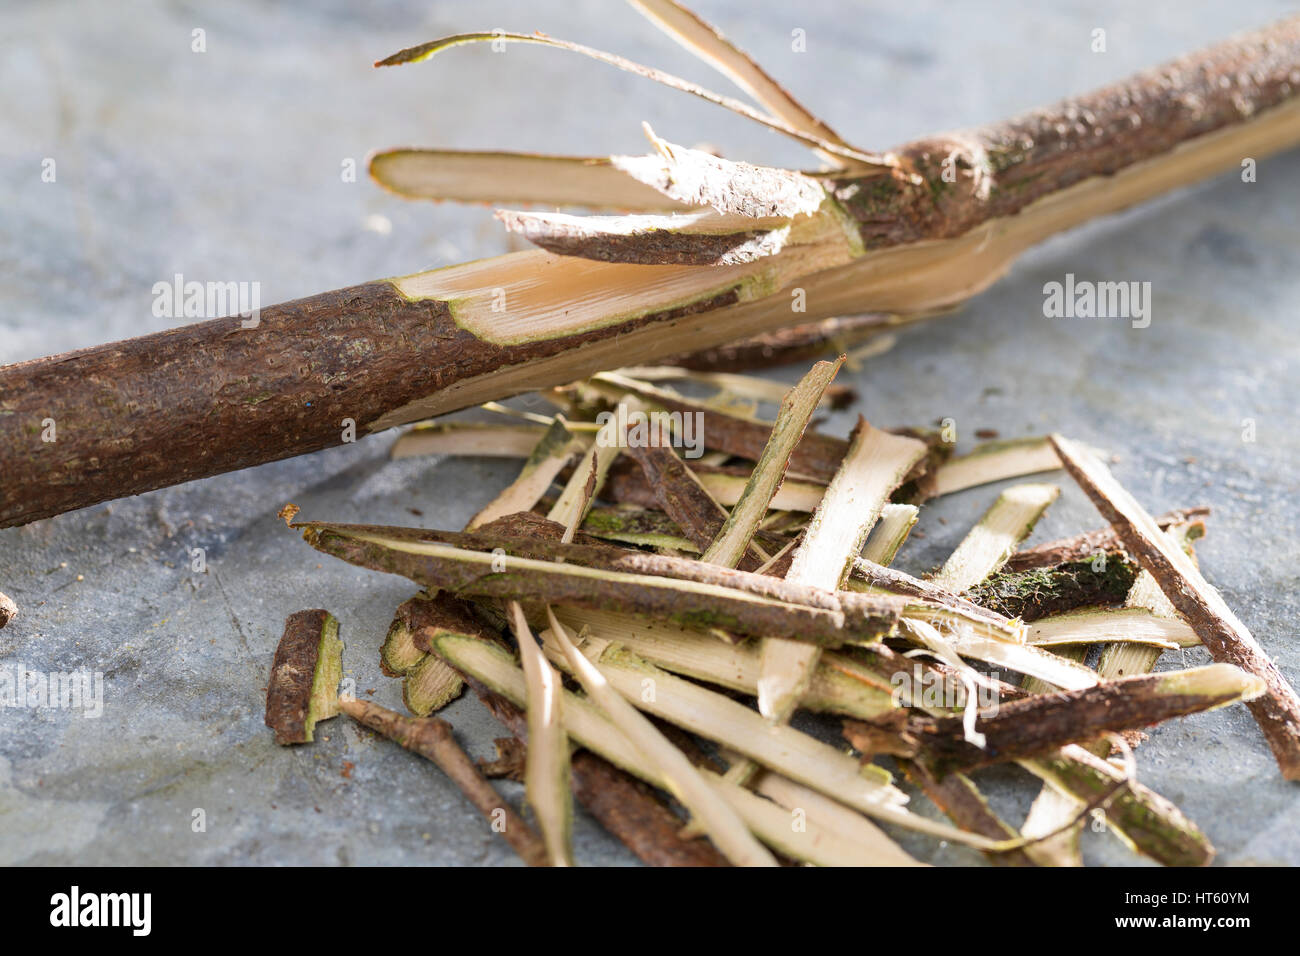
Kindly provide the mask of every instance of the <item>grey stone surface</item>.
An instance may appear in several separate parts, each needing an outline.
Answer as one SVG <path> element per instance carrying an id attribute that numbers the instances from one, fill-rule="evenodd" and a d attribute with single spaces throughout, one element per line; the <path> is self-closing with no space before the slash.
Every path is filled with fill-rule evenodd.
<path id="1" fill-rule="evenodd" d="M 735 158 L 796 165 L 809 161 L 796 147 L 723 112 L 593 63 L 540 49 L 459 50 L 432 64 L 374 72 L 371 60 L 440 34 L 482 28 L 536 29 L 603 47 L 726 88 L 630 11 L 608 0 L 539 5 L 520 2 L 78 3 L 9 1 L 0 12 L 0 164 L 6 197 L 0 227 L 0 362 L 22 359 L 176 325 L 151 315 L 151 285 L 180 271 L 189 278 L 261 281 L 263 303 L 504 251 L 507 243 L 485 210 L 403 204 L 364 181 L 342 182 L 342 164 L 380 146 L 406 144 L 599 153 L 641 151 L 640 120 L 677 142 L 713 141 Z M 341 618 L 346 672 L 384 704 L 401 706 L 397 685 L 379 675 L 375 653 L 394 606 L 414 590 L 403 581 L 332 562 L 309 550 L 273 516 L 288 499 L 315 517 L 457 528 L 512 477 L 512 464 L 482 460 L 388 461 L 383 437 L 0 532 L 0 588 L 18 600 L 22 615 L 0 633 L 0 662 L 46 672 L 85 667 L 104 672 L 106 708 L 98 720 L 60 709 L 0 710 L 0 863 L 509 864 L 516 861 L 435 769 L 335 719 L 312 747 L 279 749 L 261 723 L 265 675 L 286 614 L 324 606 Z M 1048 242 L 958 315 L 906 332 L 894 351 L 844 375 L 862 391 L 862 411 L 882 425 L 956 419 L 964 446 L 978 427 L 1012 436 L 1058 429 L 1116 452 L 1118 474 L 1152 510 L 1207 502 L 1215 507 L 1202 565 L 1286 673 L 1299 680 L 1297 569 L 1297 304 L 1300 300 L 1300 234 L 1295 223 L 1300 154 L 1263 161 L 1255 185 L 1231 175 Z M 985 121 L 1102 83 L 1284 13 L 1283 3 L 875 4 L 701 0 L 698 7 L 851 139 L 877 149 L 928 131 Z M 1300 791 L 1282 781 L 1245 708 L 1236 707 L 1161 726 L 1140 750 L 1141 777 L 1204 826 L 1227 864 L 1300 862 Z M 1042 285 L 1071 271 L 1081 278 L 1152 282 L 1153 324 L 1044 319 Z M 900 563 L 913 572 L 938 564 L 998 491 L 989 486 L 930 504 Z M 1034 537 L 1038 541 L 1098 524 L 1097 514 L 1064 477 L 1064 495 Z M 501 730 L 473 698 L 446 711 L 470 751 L 485 756 Z M 1019 820 L 1036 787 L 1009 770 L 980 776 L 997 807 Z M 577 824 L 578 857 L 586 863 L 627 864 L 632 858 L 584 816 Z M 901 834 L 908 848 L 937 863 L 979 863 L 976 854 Z M 1090 862 L 1138 863 L 1108 835 L 1087 836 Z M 208 573 L 190 572 L 190 548 L 206 548 Z M 1107 29 L 1108 52 L 1088 51 L 1093 28 Z M 791 30 L 806 30 L 807 53 L 790 52 Z M 207 53 L 191 53 L 192 29 L 206 30 Z M 57 182 L 41 182 L 43 158 L 57 161 Z M 845 434 L 851 418 L 838 414 L 826 427 Z M 1254 420 L 1257 441 L 1243 442 L 1243 420 Z M 206 811 L 206 832 L 193 831 L 194 810 Z"/>

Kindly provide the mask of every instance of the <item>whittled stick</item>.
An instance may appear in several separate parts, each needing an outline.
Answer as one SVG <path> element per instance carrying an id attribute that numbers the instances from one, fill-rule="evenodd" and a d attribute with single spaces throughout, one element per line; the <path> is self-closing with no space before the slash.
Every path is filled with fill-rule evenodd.
<path id="1" fill-rule="evenodd" d="M 0 526 L 16 525 L 103 501 L 338 445 L 359 436 L 502 397 L 575 380 L 596 370 L 709 348 L 790 325 L 792 287 L 806 291 L 804 322 L 855 312 L 917 313 L 957 304 L 987 287 L 1027 248 L 1058 232 L 1238 166 L 1242 156 L 1261 158 L 1300 142 L 1299 18 L 1291 18 L 1083 96 L 996 125 L 923 139 L 896 149 L 896 164 L 845 170 L 821 182 L 833 210 L 815 217 L 813 238 L 767 258 L 736 266 L 641 266 L 556 256 L 538 250 L 334 291 L 263 309 L 257 318 L 236 316 L 0 368 L 0 416 L 7 424 L 0 446 Z M 58 441 L 41 441 L 47 418 L 56 421 Z M 850 238 L 838 227 L 842 214 L 856 230 Z"/>

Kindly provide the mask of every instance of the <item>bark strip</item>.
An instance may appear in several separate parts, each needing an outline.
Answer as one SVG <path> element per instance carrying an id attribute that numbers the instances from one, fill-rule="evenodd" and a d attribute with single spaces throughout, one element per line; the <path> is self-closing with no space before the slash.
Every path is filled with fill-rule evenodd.
<path id="1" fill-rule="evenodd" d="M 879 721 L 868 727 L 856 721 L 845 721 L 845 737 L 868 756 L 882 749 L 881 735 L 890 736 L 890 752 L 922 760 L 938 776 L 1035 756 L 1078 741 L 1088 741 L 1101 733 L 1139 729 L 1178 716 L 1205 711 L 1261 695 L 1264 682 L 1230 665 L 1217 664 L 1185 671 L 1120 678 L 1083 690 L 1037 695 L 1003 704 L 995 711 L 981 712 L 976 726 L 986 739 L 983 748 L 966 741 L 961 717 L 910 716 L 900 729 Z"/>
<path id="2" fill-rule="evenodd" d="M 1019 551 L 1011 556 L 1004 567 L 1004 572 L 1017 572 L 1053 566 L 1068 562 L 1091 560 L 1099 554 L 1107 554 L 1121 550 L 1123 544 L 1113 528 L 1105 527 L 1049 542 Z M 1161 530 L 1187 525 L 1184 535 L 1190 542 L 1205 536 L 1204 520 L 1211 512 L 1210 507 L 1195 507 L 1167 512 L 1153 519 Z"/>
<path id="3" fill-rule="evenodd" d="M 565 545 L 536 539 L 391 528 L 316 524 L 302 526 L 305 540 L 319 550 L 363 567 L 403 575 L 426 587 L 436 587 L 460 596 L 539 602 L 607 610 L 625 610 L 707 630 L 715 628 L 752 636 L 779 633 L 833 646 L 855 639 L 870 640 L 892 631 L 903 613 L 923 613 L 918 606 L 896 596 L 836 593 L 750 573 L 670 557 L 577 544 Z M 458 541 L 482 550 L 454 546 Z"/>
<path id="4" fill-rule="evenodd" d="M 1216 851 L 1206 835 L 1170 801 L 1139 782 L 1130 780 L 1115 796 L 1105 811 L 1108 825 L 1129 846 L 1166 866 L 1205 866 L 1212 862 Z M 1056 754 L 1020 762 L 1022 766 L 1059 790 L 1084 804 L 1091 803 L 1111 791 L 1124 775 L 1118 768 L 1077 745 L 1069 745 Z"/>
<path id="5" fill-rule="evenodd" d="M 1124 551 L 1100 552 L 1092 557 L 1015 572 L 998 572 L 969 588 L 963 596 L 981 606 L 1004 616 L 1029 622 L 1082 607 L 1116 605 L 1123 603 L 1140 570 Z"/>
<path id="6" fill-rule="evenodd" d="M 1251 634 L 1227 605 L 1218 591 L 1208 584 L 1186 552 L 1162 532 L 1154 520 L 1099 460 L 1080 444 L 1054 435 L 1053 443 L 1067 469 L 1117 532 L 1123 544 L 1155 579 L 1175 609 L 1184 616 L 1215 660 L 1233 664 L 1263 681 L 1268 693 L 1248 703 L 1286 779 L 1300 781 L 1300 697 Z"/>
<path id="7" fill-rule="evenodd" d="M 673 450 L 670 437 L 662 431 L 656 422 L 650 422 L 647 444 L 629 443 L 626 451 L 639 465 L 662 508 L 685 533 L 699 551 L 705 551 L 729 520 L 729 514 L 706 490 L 690 468 Z M 749 546 L 740 556 L 736 566 L 752 572 L 766 561 L 766 555 Z"/>
<path id="8" fill-rule="evenodd" d="M 962 773 L 951 773 L 941 779 L 936 777 L 924 764 L 900 758 L 899 762 L 908 779 L 960 828 L 996 841 L 1019 839 L 1020 834 L 997 815 L 972 781 Z M 990 852 L 985 854 L 994 865 L 1028 867 L 1039 865 L 1022 848 L 1002 853 Z"/>

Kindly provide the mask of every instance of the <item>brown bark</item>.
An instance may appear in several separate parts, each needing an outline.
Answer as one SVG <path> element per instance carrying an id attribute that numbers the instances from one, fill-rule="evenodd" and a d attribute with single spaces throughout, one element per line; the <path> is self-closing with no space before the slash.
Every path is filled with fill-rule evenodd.
<path id="1" fill-rule="evenodd" d="M 899 570 L 881 565 L 859 556 L 853 563 L 852 577 L 875 587 L 882 588 L 897 594 L 915 597 L 976 617 L 982 617 L 1002 625 L 1009 625 L 1009 619 L 1016 615 L 1006 615 L 998 610 L 955 594 L 928 581 L 917 578 Z"/>
<path id="2" fill-rule="evenodd" d="M 370 702 L 345 697 L 340 703 L 341 709 L 359 722 L 436 764 L 458 787 L 528 865 L 541 867 L 549 865 L 549 857 L 543 841 L 522 817 L 498 794 L 479 767 L 455 741 L 451 724 L 437 717 L 409 718 Z M 504 816 L 504 826 L 497 830 L 497 814 Z"/>
<path id="3" fill-rule="evenodd" d="M 1291 18 L 1190 54 L 1107 87 L 991 125 L 921 140 L 904 146 L 898 154 L 921 178 L 919 184 L 896 177 L 865 184 L 849 180 L 833 192 L 858 221 L 863 241 L 868 248 L 962 235 L 990 219 L 1015 215 L 1036 200 L 1095 176 L 1107 176 L 1172 150 L 1180 144 L 1231 125 L 1290 100 L 1297 94 L 1297 69 L 1300 64 L 1300 18 Z M 943 179 L 945 162 L 955 175 L 955 183 Z"/>
<path id="4" fill-rule="evenodd" d="M 487 778 L 507 778 L 521 783 L 525 781 L 526 748 L 522 741 L 512 736 L 494 739 L 497 756 L 491 761 L 481 758 L 477 761 L 477 765 Z"/>
<path id="5" fill-rule="evenodd" d="M 981 606 L 1009 618 L 1019 618 L 1027 623 L 1052 615 L 1084 607 L 1119 605 L 1123 603 L 1138 575 L 1140 569 L 1123 550 L 1104 553 L 1104 565 L 1093 558 L 1069 561 L 1057 565 L 1016 572 L 998 572 L 964 592 L 964 597 Z"/>
<path id="6" fill-rule="evenodd" d="M 1017 839 L 1020 835 L 994 812 L 973 782 L 963 774 L 953 772 L 940 780 L 922 764 L 909 760 L 899 760 L 900 765 L 911 782 L 922 790 L 926 796 L 961 829 L 1000 841 Z M 1014 850 L 1002 853 L 991 852 L 986 855 L 994 865 L 1026 867 L 1038 866 L 1023 850 Z"/>
<path id="7" fill-rule="evenodd" d="M 708 493 L 685 462 L 673 450 L 668 437 L 653 426 L 651 442 L 645 446 L 629 446 L 626 452 L 637 462 L 663 510 L 701 551 L 706 551 L 726 523 L 728 514 Z M 749 546 L 737 565 L 741 570 L 754 571 L 766 560 Z"/>
<path id="8" fill-rule="evenodd" d="M 734 294 L 590 331 L 515 345 L 494 345 L 458 327 L 444 301 L 407 299 L 389 281 L 377 281 L 262 309 L 257 328 L 243 328 L 239 317 L 223 318 L 120 342 L 0 368 L 0 475 L 0 527 L 17 525 L 91 504 L 342 444 L 347 419 L 359 438 L 381 417 L 465 381 L 579 349 L 596 341 L 614 339 L 636 328 L 734 302 Z M 55 421 L 55 442 L 41 440 L 47 418 Z M 497 398 L 519 391 L 504 382 Z"/>
<path id="9" fill-rule="evenodd" d="M 1110 552 L 1122 549 L 1122 542 L 1112 527 L 1106 527 L 1046 543 L 1014 553 L 1003 567 L 1002 572 L 1016 572 L 1058 565 L 1067 562 L 1091 559 L 1099 552 Z M 1176 525 L 1191 524 L 1195 526 L 1188 538 L 1197 539 L 1205 535 L 1204 518 L 1209 516 L 1211 510 L 1208 506 L 1169 511 L 1153 519 L 1163 531 Z"/>
<path id="10" fill-rule="evenodd" d="M 700 434 L 707 436 L 706 446 L 710 449 L 753 461 L 759 460 L 771 434 L 771 424 L 743 418 L 721 412 L 702 403 L 679 397 L 656 387 L 639 388 L 629 384 L 627 390 L 651 404 L 682 415 L 697 414 L 701 416 Z M 792 454 L 787 471 L 792 476 L 804 476 L 823 481 L 833 479 L 848 449 L 848 442 L 844 439 L 807 430 Z M 602 382 L 602 387 L 612 393 L 623 390 L 621 385 Z"/>
<path id="11" fill-rule="evenodd" d="M 459 327 L 445 301 L 406 298 L 388 281 L 378 281 L 266 308 L 257 328 L 245 329 L 237 316 L 0 368 L 0 475 L 0 527 L 17 525 L 79 507 L 344 443 L 344 419 L 354 420 L 358 436 L 420 417 L 567 381 L 619 362 L 640 362 L 774 330 L 791 316 L 753 304 L 742 307 L 739 285 L 685 305 L 587 330 L 496 344 Z M 1085 96 L 982 130 L 922 140 L 895 151 L 921 180 L 888 175 L 828 181 L 829 187 L 855 220 L 869 249 L 963 235 L 995 217 L 1013 217 L 1044 196 L 1117 173 L 1224 129 L 1266 121 L 1299 93 L 1300 19 L 1290 19 Z M 828 294 L 809 319 L 855 310 Z M 1179 174 L 1192 180 L 1224 168 L 1218 155 Z M 1183 183 L 1176 177 L 1140 188 L 1128 203 Z M 1265 153 L 1293 142 L 1285 129 L 1266 141 Z M 855 306 L 860 311 L 895 307 L 887 296 Z M 686 326 L 676 320 L 704 311 L 711 319 Z M 958 181 L 946 182 L 942 167 L 951 155 Z M 48 418 L 55 422 L 57 440 L 42 441 Z"/>
<path id="12" fill-rule="evenodd" d="M 640 543 L 638 539 L 664 537 L 688 540 L 684 531 L 666 514 L 659 510 L 623 507 L 596 506 L 589 510 L 581 530 L 592 538 L 605 542 Z M 766 550 L 777 552 L 790 541 L 784 535 L 759 529 L 753 539 Z M 534 513 L 544 516 L 548 513 L 553 500 L 542 499 Z"/>
<path id="13" fill-rule="evenodd" d="M 1152 576 L 1175 609 L 1187 620 L 1215 661 L 1228 662 L 1264 680 L 1268 693 L 1247 703 L 1287 780 L 1300 780 L 1300 697 L 1256 640 L 1213 587 L 1206 582 L 1193 562 L 1159 530 L 1158 525 L 1097 459 L 1076 443 L 1054 435 L 1051 439 L 1065 467 L 1112 526 L 1126 548 Z"/>
<path id="14" fill-rule="evenodd" d="M 1100 733 L 1132 730 L 1162 722 L 1167 719 L 1219 707 L 1241 698 L 1240 691 L 1226 690 L 1210 693 L 1170 693 L 1159 688 L 1169 675 L 1157 674 L 1120 678 L 1082 690 L 1030 696 L 981 712 L 975 728 L 986 737 L 984 748 L 966 741 L 961 715 L 946 717 L 910 715 L 902 728 L 877 723 L 873 726 L 846 719 L 843 735 L 869 758 L 873 747 L 881 753 L 880 735 L 889 733 L 893 738 L 888 751 L 922 761 L 938 777 L 991 765 L 1033 757 L 1078 741 L 1089 741 Z"/>
<path id="15" fill-rule="evenodd" d="M 625 611 L 673 621 L 685 627 L 722 630 L 750 636 L 781 634 L 836 647 L 848 640 L 876 638 L 893 630 L 908 603 L 904 598 L 824 591 L 759 575 L 676 558 L 608 548 L 420 530 L 314 525 L 304 527 L 304 537 L 317 549 L 357 565 L 404 576 L 425 587 L 444 589 L 459 596 L 557 604 L 600 610 Z M 357 535 L 380 533 L 398 540 L 473 544 L 480 554 L 502 548 L 500 565 L 467 562 L 461 556 L 405 552 Z M 708 595 L 681 588 L 678 581 L 716 587 Z M 587 567 L 608 573 L 598 576 L 578 573 Z"/>
<path id="16" fill-rule="evenodd" d="M 297 611 L 286 619 L 285 628 L 274 655 L 270 677 L 268 681 L 264 722 L 275 732 L 276 743 L 283 745 L 310 742 L 313 730 L 308 721 L 315 671 L 321 650 L 323 628 L 331 616 L 325 609 Z"/>
<path id="17" fill-rule="evenodd" d="M 888 331 L 891 325 L 891 316 L 877 313 L 819 320 L 736 341 L 712 348 L 696 350 L 664 359 L 661 363 L 698 371 L 743 372 L 821 358 L 832 351 L 840 353 Z"/>
<path id="18" fill-rule="evenodd" d="M 426 654 L 431 652 L 431 640 L 443 632 L 469 635 L 485 640 L 500 642 L 499 635 L 475 617 L 470 606 L 448 594 L 438 593 L 431 598 L 420 596 L 410 599 L 398 608 L 397 615 L 405 620 L 410 628 L 414 645 Z"/>

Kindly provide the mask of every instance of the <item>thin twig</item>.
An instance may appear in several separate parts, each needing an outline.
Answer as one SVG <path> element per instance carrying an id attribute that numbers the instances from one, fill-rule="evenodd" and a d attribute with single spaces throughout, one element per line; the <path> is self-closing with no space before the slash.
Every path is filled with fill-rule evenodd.
<path id="1" fill-rule="evenodd" d="M 439 717 L 409 718 L 370 702 L 344 696 L 340 701 L 340 708 L 355 720 L 436 764 L 459 788 L 529 866 L 548 866 L 548 852 L 542 840 L 515 810 L 495 790 L 479 768 L 455 741 L 451 725 Z"/>

